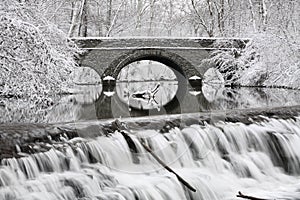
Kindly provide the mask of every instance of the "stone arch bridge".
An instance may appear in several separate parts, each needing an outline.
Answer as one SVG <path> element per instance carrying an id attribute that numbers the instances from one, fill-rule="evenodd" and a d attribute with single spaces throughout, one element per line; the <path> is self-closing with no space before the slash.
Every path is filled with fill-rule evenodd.
<path id="1" fill-rule="evenodd" d="M 75 38 L 71 39 L 82 49 L 85 50 L 78 60 L 80 66 L 93 68 L 102 78 L 110 76 L 116 79 L 121 69 L 130 63 L 141 60 L 152 60 L 160 62 L 170 67 L 178 78 L 181 74 L 186 80 L 195 75 L 202 77 L 205 72 L 210 66 L 204 64 L 202 60 L 208 57 L 211 50 L 220 49 L 243 48 L 248 41 L 247 39 L 227 39 L 205 38 L 107 38 L 104 37 L 100 38 Z M 215 43 L 223 44 L 223 46 L 219 45 Z"/>

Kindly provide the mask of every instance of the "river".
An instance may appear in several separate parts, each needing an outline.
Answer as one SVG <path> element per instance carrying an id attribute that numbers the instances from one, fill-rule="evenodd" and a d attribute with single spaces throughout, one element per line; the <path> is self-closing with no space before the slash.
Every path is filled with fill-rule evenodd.
<path id="1" fill-rule="evenodd" d="M 299 175 L 300 171 L 300 118 L 297 111 L 283 116 L 276 109 L 287 110 L 299 105 L 300 92 L 295 90 L 256 88 L 231 88 L 213 84 L 206 84 L 201 87 L 187 87 L 183 96 L 177 92 L 178 82 L 170 80 L 160 81 L 119 81 L 115 87 L 105 87 L 101 85 L 77 86 L 78 93 L 61 97 L 45 115 L 42 123 L 36 124 L 29 122 L 25 124 L 1 124 L 1 140 L 14 151 L 15 158 L 3 154 L 0 169 L 0 200 L 7 200 L 95 200 L 109 200 L 113 199 L 126 200 L 201 200 L 242 199 L 235 196 L 241 191 L 245 195 L 265 199 L 299 199 L 300 193 Z M 142 145 L 147 145 L 161 160 L 194 188 L 196 192 L 190 190 L 172 173 L 168 172 Z M 266 110 L 275 108 L 266 115 L 262 112 L 250 113 L 254 110 Z M 123 123 L 121 127 L 114 127 L 115 118 Z M 150 96 L 147 91 L 155 94 Z"/>

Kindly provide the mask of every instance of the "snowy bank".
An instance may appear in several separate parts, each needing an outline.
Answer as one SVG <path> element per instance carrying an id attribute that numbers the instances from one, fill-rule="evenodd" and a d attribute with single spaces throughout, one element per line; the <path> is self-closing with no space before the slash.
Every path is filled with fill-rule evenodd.
<path id="1" fill-rule="evenodd" d="M 241 49 L 219 50 L 213 51 L 210 58 L 205 60 L 204 62 L 214 63 L 223 75 L 226 82 L 226 84 L 232 85 L 255 86 L 278 87 L 284 87 L 298 89 L 300 88 L 300 79 L 298 78 L 300 75 L 300 41 L 298 37 L 290 38 L 286 38 L 276 35 L 268 33 L 261 33 L 255 35 L 251 41 L 247 44 L 245 49 L 239 50 Z M 225 45 L 221 42 L 220 44 L 216 44 L 216 46 Z"/>

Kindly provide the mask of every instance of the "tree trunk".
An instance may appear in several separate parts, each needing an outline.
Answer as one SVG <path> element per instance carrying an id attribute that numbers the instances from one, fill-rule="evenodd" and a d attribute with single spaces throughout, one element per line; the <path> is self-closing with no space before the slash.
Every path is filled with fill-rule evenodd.
<path id="1" fill-rule="evenodd" d="M 140 34 L 141 28 L 142 13 L 142 9 L 143 5 L 142 0 L 137 0 L 137 17 L 136 28 L 139 34 Z"/>
<path id="2" fill-rule="evenodd" d="M 237 197 L 250 200 L 266 200 L 268 199 L 259 198 L 251 196 L 246 195 L 242 194 L 239 190 L 238 195 L 236 195 Z"/>
<path id="3" fill-rule="evenodd" d="M 171 36 L 172 34 L 172 27 L 173 23 L 171 22 L 174 20 L 172 20 L 174 13 L 173 11 L 174 9 L 173 1 L 171 0 L 169 2 L 170 7 L 169 16 L 169 25 L 170 23 L 168 31 L 168 36 Z"/>
<path id="4" fill-rule="evenodd" d="M 141 144 L 146 150 L 147 151 L 153 156 L 156 161 L 160 164 L 167 170 L 175 175 L 180 182 L 184 185 L 190 190 L 194 192 L 196 192 L 196 189 L 192 186 L 179 175 L 171 168 L 164 163 L 148 146 L 142 141 L 141 140 Z"/>
<path id="5" fill-rule="evenodd" d="M 107 0 L 107 7 L 106 22 L 106 32 L 108 33 L 109 30 L 111 26 L 112 18 L 112 0 Z"/>
<path id="6" fill-rule="evenodd" d="M 192 6 L 195 13 L 199 21 L 198 22 L 204 29 L 208 35 L 209 37 L 213 37 L 214 33 L 213 32 L 213 23 L 212 25 L 214 18 L 213 20 L 213 16 L 210 4 L 210 0 L 207 0 L 207 5 L 208 3 L 209 7 L 210 16 L 211 22 L 209 27 L 204 20 L 204 19 L 197 9 L 196 6 L 195 1 L 193 0 L 191 0 Z"/>
<path id="7" fill-rule="evenodd" d="M 153 35 L 152 28 L 154 17 L 154 11 L 155 13 L 154 5 L 156 1 L 157 0 L 151 0 L 150 3 L 150 19 L 148 32 L 148 36 L 152 36 Z"/>
<path id="8" fill-rule="evenodd" d="M 266 5 L 265 0 L 261 0 L 259 6 L 260 4 L 260 27 L 262 31 L 265 31 L 266 30 L 267 22 L 267 9 Z"/>
<path id="9" fill-rule="evenodd" d="M 213 9 L 211 0 L 207 0 L 207 2 L 209 14 L 210 17 L 209 18 L 210 20 L 209 25 L 207 29 L 207 32 L 209 37 L 213 37 L 214 33 L 214 25 L 215 27 L 214 19 L 215 21 L 214 16 Z"/>
<path id="10" fill-rule="evenodd" d="M 75 35 L 75 31 L 77 26 L 78 15 L 78 11 L 76 3 L 72 2 L 71 3 L 71 8 L 72 6 L 71 13 L 71 22 L 68 33 L 68 37 L 71 37 Z"/>
<path id="11" fill-rule="evenodd" d="M 103 21 L 101 18 L 102 18 L 101 13 L 101 8 L 98 3 L 97 8 L 97 13 L 98 21 L 97 19 L 98 29 L 98 35 L 99 37 L 103 36 L 102 26 L 103 27 L 102 25 Z"/>
<path id="12" fill-rule="evenodd" d="M 224 36 L 225 26 L 225 4 L 224 0 L 220 0 L 220 7 L 216 5 L 218 20 L 218 25 L 219 31 L 221 36 Z"/>
<path id="13" fill-rule="evenodd" d="M 106 34 L 106 37 L 109 37 L 111 33 L 111 32 L 113 29 L 113 27 L 115 24 L 120 10 L 123 5 L 123 2 L 124 4 L 125 0 L 123 0 L 121 4 L 119 6 L 111 23 L 111 27 L 110 25 L 109 29 Z"/>
<path id="14" fill-rule="evenodd" d="M 252 0 L 249 0 L 249 7 L 251 14 L 251 20 L 254 32 L 258 31 L 257 30 L 255 16 L 255 14 Z"/>
<path id="15" fill-rule="evenodd" d="M 87 37 L 87 0 L 82 0 L 82 2 L 80 16 L 79 31 L 78 36 L 85 37 Z"/>

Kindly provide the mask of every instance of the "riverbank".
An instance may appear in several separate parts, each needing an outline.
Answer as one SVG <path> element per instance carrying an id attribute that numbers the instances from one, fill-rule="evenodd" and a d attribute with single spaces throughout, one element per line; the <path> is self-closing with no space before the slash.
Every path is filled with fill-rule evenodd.
<path id="1" fill-rule="evenodd" d="M 205 63 L 210 63 L 215 64 L 217 69 L 221 72 L 227 85 L 249 86 L 260 87 L 279 87 L 295 89 L 299 89 L 300 87 L 299 77 L 300 73 L 299 67 L 300 63 L 299 50 L 300 52 L 299 34 L 294 36 L 277 32 L 274 30 L 269 30 L 258 33 L 254 33 L 248 36 L 252 39 L 245 45 L 247 46 L 243 49 L 217 50 L 210 52 L 210 58 L 203 61 Z M 226 45 L 226 41 L 214 44 L 217 47 Z"/>

